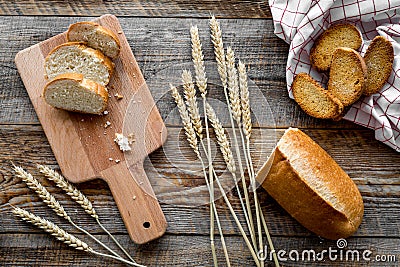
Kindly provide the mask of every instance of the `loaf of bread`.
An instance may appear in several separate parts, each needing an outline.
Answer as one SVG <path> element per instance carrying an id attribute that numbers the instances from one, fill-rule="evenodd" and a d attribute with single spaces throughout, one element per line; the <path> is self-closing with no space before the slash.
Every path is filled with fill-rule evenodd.
<path id="1" fill-rule="evenodd" d="M 108 100 L 108 93 L 105 87 L 91 80 L 84 78 L 83 74 L 69 73 L 61 74 L 57 76 L 49 82 L 46 85 L 43 92 L 43 97 L 48 104 L 54 107 L 70 111 L 93 114 L 101 114 L 106 109 Z"/>
<path id="2" fill-rule="evenodd" d="M 293 96 L 295 100 L 304 111 L 309 115 L 317 118 L 326 119 L 335 119 L 339 117 L 343 110 L 343 106 L 339 100 L 320 85 L 309 75 L 305 73 L 299 73 L 295 78 L 292 84 L 292 90 Z"/>
<path id="3" fill-rule="evenodd" d="M 364 91 L 364 95 L 368 96 L 378 92 L 383 86 L 389 77 L 391 73 L 394 59 L 394 53 L 392 44 L 385 38 L 381 36 L 376 36 L 373 40 L 368 47 L 366 52 L 364 58 L 367 68 L 367 77 Z"/>
<path id="4" fill-rule="evenodd" d="M 313 66 L 320 71 L 325 71 L 329 70 L 331 62 L 332 56 L 335 51 L 338 47 L 347 47 L 356 50 L 361 47 L 362 41 L 361 34 L 355 26 L 348 24 L 337 24 L 332 26 L 325 31 L 319 36 L 310 52 L 310 61 Z"/>
<path id="5" fill-rule="evenodd" d="M 364 208 L 362 197 L 356 185 L 337 163 L 317 144 L 309 136 L 297 129 L 289 128 L 283 135 L 269 159 L 259 171 L 257 175 L 257 180 L 262 186 L 288 213 L 305 227 L 321 237 L 333 240 L 350 236 L 356 231 L 362 220 Z"/>
<path id="6" fill-rule="evenodd" d="M 76 73 L 83 74 L 86 79 L 92 80 L 104 86 L 108 84 L 114 69 L 114 63 L 109 58 L 105 56 L 99 51 L 89 47 L 82 43 L 76 42 L 71 42 L 62 44 L 54 48 L 47 56 L 45 60 L 45 71 L 48 78 L 52 79 L 60 74 L 69 73 Z"/>
<path id="7" fill-rule="evenodd" d="M 333 55 L 330 69 L 328 87 L 328 91 L 334 95 L 344 106 L 349 106 L 358 100 L 361 96 L 364 90 L 365 78 L 367 73 L 367 69 L 363 59 L 354 49 L 341 47 L 336 50 Z"/>
<path id="8" fill-rule="evenodd" d="M 67 32 L 67 40 L 70 42 L 85 42 L 88 46 L 101 51 L 105 55 L 109 57 L 114 59 L 119 55 L 120 51 L 120 42 L 117 36 L 113 32 L 108 29 L 103 27 L 96 23 L 89 21 L 80 22 L 71 24 Z"/>

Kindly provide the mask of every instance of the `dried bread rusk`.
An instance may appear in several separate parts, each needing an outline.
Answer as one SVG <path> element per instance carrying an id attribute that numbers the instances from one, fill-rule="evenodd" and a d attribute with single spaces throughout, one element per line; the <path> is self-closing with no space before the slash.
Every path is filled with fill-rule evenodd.
<path id="1" fill-rule="evenodd" d="M 114 70 L 114 63 L 109 58 L 105 56 L 98 50 L 96 50 L 87 46 L 81 42 L 68 42 L 55 47 L 47 56 L 45 60 L 45 71 L 47 78 L 52 79 L 60 74 L 69 73 L 80 73 L 84 75 L 86 79 L 92 80 L 104 86 L 108 84 L 111 76 Z"/>
<path id="2" fill-rule="evenodd" d="M 65 73 L 57 76 L 46 84 L 43 91 L 43 96 L 46 102 L 53 107 L 76 112 L 91 114 L 101 114 L 106 109 L 108 100 L 108 92 L 106 88 L 98 83 L 85 78 L 82 74 L 72 73 Z"/>
<path id="3" fill-rule="evenodd" d="M 81 22 L 78 22 L 70 25 L 67 34 L 67 40 L 70 42 L 85 42 L 88 46 L 101 51 L 105 55 L 113 59 L 119 55 L 121 47 L 119 39 L 112 31 L 102 26 L 97 23 L 89 21 L 85 21 Z"/>
<path id="4" fill-rule="evenodd" d="M 310 61 L 313 67 L 320 71 L 328 71 L 330 67 L 332 56 L 335 51 L 338 47 L 347 47 L 356 50 L 361 47 L 362 41 L 361 34 L 358 29 L 354 26 L 350 24 L 337 24 L 332 26 L 325 31 L 319 36 L 311 50 L 310 55 Z"/>
<path id="5" fill-rule="evenodd" d="M 356 185 L 341 167 L 330 157 L 328 153 L 303 132 L 298 129 L 289 128 L 284 134 L 266 163 L 262 166 L 257 175 L 257 180 L 262 186 L 288 213 L 306 228 L 324 238 L 335 240 L 341 238 L 345 238 L 353 234 L 358 228 L 362 220 L 364 209 L 362 197 Z"/>
<path id="6" fill-rule="evenodd" d="M 373 40 L 368 47 L 364 57 L 367 69 L 367 76 L 364 91 L 364 95 L 368 96 L 378 92 L 383 86 L 388 79 L 391 73 L 394 59 L 394 52 L 393 47 L 390 41 L 385 38 L 381 36 L 376 36 Z"/>
<path id="7" fill-rule="evenodd" d="M 335 119 L 339 117 L 343 110 L 343 106 L 341 102 L 334 96 L 326 90 L 316 81 L 309 75 L 305 73 L 298 73 L 294 79 L 291 87 L 294 99 L 305 112 L 309 115 L 317 118 L 324 119 Z"/>
<path id="8" fill-rule="evenodd" d="M 367 72 L 367 68 L 362 57 L 358 53 L 358 52 L 350 48 L 340 47 L 333 54 L 330 68 L 328 86 L 328 92 L 332 93 L 344 106 L 349 106 L 358 100 L 362 94 L 364 89 L 365 79 Z"/>

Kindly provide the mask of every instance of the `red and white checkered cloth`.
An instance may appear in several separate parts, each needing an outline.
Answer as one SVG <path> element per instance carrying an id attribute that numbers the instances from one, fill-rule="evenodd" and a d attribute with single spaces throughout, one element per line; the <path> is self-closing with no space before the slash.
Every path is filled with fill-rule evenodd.
<path id="1" fill-rule="evenodd" d="M 395 56 L 392 73 L 387 82 L 379 92 L 369 97 L 363 97 L 351 107 L 343 119 L 345 119 L 375 130 L 375 138 L 379 140 L 400 152 L 400 27 L 400 0 L 313 0 L 309 1 L 303 0 L 268 0 L 272 12 L 275 30 L 275 34 L 290 44 L 286 72 L 287 88 L 292 99 L 291 86 L 294 76 L 302 71 L 308 73 L 315 79 L 323 84 L 327 83 L 328 77 L 311 67 L 309 59 L 309 53 L 317 37 L 332 24 L 345 21 L 358 27 L 362 34 L 363 42 L 360 52 L 362 57 L 371 41 L 376 35 L 381 35 L 392 41 Z"/>

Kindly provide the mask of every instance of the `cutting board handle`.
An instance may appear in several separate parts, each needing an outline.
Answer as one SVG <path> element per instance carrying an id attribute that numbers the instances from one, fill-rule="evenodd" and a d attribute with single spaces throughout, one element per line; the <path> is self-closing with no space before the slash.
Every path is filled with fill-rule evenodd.
<path id="1" fill-rule="evenodd" d="M 167 223 L 161 208 L 152 190 L 143 167 L 142 161 L 131 167 L 131 173 L 124 162 L 119 163 L 101 172 L 102 178 L 107 182 L 109 186 L 131 239 L 138 244 L 143 244 L 160 237 L 165 233 L 167 227 Z M 137 181 L 142 181 L 140 186 Z"/>

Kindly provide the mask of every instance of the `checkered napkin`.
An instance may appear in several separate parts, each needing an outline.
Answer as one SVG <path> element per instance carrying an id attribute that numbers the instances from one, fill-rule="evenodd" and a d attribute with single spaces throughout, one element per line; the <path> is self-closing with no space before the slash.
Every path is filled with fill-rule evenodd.
<path id="1" fill-rule="evenodd" d="M 374 36 L 380 35 L 385 37 L 393 43 L 395 56 L 392 73 L 387 82 L 379 92 L 369 97 L 362 97 L 358 102 L 354 103 L 344 118 L 357 124 L 373 129 L 377 140 L 381 141 L 400 152 L 400 27 L 400 0 L 310 0 L 268 0 L 272 12 L 275 30 L 275 34 L 291 45 L 290 46 L 286 70 L 287 88 L 292 99 L 291 86 L 294 76 L 302 71 L 308 73 L 315 79 L 323 84 L 327 83 L 328 77 L 311 67 L 309 59 L 309 53 L 314 42 L 318 36 L 332 24 L 345 21 L 359 27 L 364 41 L 360 50 L 362 57 Z"/>

